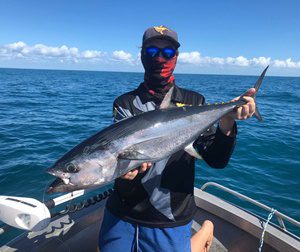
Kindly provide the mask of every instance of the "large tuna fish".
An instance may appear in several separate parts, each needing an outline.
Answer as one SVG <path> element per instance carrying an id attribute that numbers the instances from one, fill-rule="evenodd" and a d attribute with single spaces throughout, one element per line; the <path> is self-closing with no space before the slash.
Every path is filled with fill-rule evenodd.
<path id="1" fill-rule="evenodd" d="M 233 102 L 219 104 L 199 106 L 173 107 L 169 107 L 172 90 L 171 89 L 163 101 L 160 109 L 144 113 L 118 122 L 113 124 L 87 139 L 72 149 L 56 162 L 47 172 L 57 177 L 59 177 L 49 186 L 48 193 L 59 192 L 66 192 L 103 185 L 108 183 L 146 162 L 156 162 L 163 159 L 184 148 L 189 154 L 199 157 L 196 151 L 193 149 L 192 144 L 198 137 L 202 133 L 224 116 L 239 106 L 246 104 L 243 99 Z M 268 67 L 262 73 L 254 87 L 258 91 Z M 260 121 L 261 119 L 257 109 L 255 115 Z"/>

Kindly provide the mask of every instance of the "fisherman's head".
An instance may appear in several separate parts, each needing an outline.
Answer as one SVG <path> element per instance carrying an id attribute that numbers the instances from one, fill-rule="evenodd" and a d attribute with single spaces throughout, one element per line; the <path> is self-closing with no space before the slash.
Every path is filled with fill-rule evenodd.
<path id="1" fill-rule="evenodd" d="M 173 72 L 175 68 L 177 60 L 178 52 L 179 45 L 177 33 L 169 28 L 162 26 L 157 26 L 148 28 L 145 32 L 143 36 L 141 55 L 141 59 L 145 70 L 145 83 L 150 89 L 164 94 L 165 88 L 167 92 L 169 87 L 174 84 L 174 79 Z"/>

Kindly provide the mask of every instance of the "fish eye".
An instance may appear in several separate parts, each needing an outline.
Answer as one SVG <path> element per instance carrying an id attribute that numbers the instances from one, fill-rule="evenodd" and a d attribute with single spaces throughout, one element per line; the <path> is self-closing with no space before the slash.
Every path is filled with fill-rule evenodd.
<path id="1" fill-rule="evenodd" d="M 73 164 L 72 163 L 68 163 L 66 166 L 66 170 L 71 173 L 75 173 L 79 171 L 78 170 L 77 167 Z"/>

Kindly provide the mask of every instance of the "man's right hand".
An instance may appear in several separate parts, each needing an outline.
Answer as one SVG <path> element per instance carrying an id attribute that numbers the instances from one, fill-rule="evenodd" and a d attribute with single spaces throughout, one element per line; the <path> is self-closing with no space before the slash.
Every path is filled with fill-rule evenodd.
<path id="1" fill-rule="evenodd" d="M 125 174 L 126 175 L 121 176 L 122 179 L 132 180 L 136 177 L 138 173 L 143 173 L 147 170 L 152 166 L 152 163 L 148 163 L 146 162 L 144 163 L 138 168 L 132 170 Z"/>

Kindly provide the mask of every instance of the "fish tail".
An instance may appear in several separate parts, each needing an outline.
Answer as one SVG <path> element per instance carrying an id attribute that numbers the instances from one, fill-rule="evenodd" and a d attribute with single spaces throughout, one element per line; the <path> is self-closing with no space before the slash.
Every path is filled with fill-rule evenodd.
<path id="1" fill-rule="evenodd" d="M 255 102 L 256 100 L 256 96 L 262 83 L 265 76 L 265 74 L 269 66 L 269 64 L 264 70 L 257 81 L 254 86 L 254 88 L 256 91 L 254 95 L 252 96 Z M 262 121 L 263 119 L 259 111 L 257 105 L 256 108 L 254 115 L 257 119 L 258 121 Z"/>
<path id="2" fill-rule="evenodd" d="M 254 115 L 257 119 L 259 121 L 263 121 L 263 119 L 257 107 L 256 108 L 256 109 L 254 113 Z"/>

